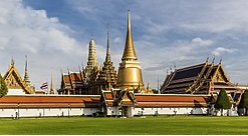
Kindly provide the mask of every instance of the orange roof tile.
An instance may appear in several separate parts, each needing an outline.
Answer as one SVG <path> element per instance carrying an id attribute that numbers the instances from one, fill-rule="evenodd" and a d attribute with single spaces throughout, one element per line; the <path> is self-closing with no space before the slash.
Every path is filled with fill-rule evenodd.
<path id="1" fill-rule="evenodd" d="M 100 102 L 100 97 L 101 96 L 92 97 L 92 96 L 59 96 L 5 96 L 0 98 L 0 103 L 83 103 L 85 101 L 89 102 L 93 102 L 93 100 L 99 100 Z"/>
<path id="2" fill-rule="evenodd" d="M 51 98 L 47 97 L 33 97 L 29 98 L 21 97 L 5 97 L 1 99 L 0 102 L 20 102 L 18 103 L 23 102 L 29 103 L 32 102 L 80 102 L 78 101 L 82 102 L 84 100 L 81 98 L 82 99 L 78 98 L 74 99 L 68 98 L 60 98 L 56 97 L 52 98 L 51 96 Z"/>
<path id="3" fill-rule="evenodd" d="M 70 76 L 71 80 L 76 81 L 81 81 L 82 79 L 80 73 L 71 73 Z"/>
<path id="4" fill-rule="evenodd" d="M 64 75 L 63 78 L 64 78 L 64 82 L 70 82 L 69 77 L 68 75 Z"/>
<path id="5" fill-rule="evenodd" d="M 143 95 L 139 95 L 141 96 L 135 96 L 137 101 L 139 102 L 144 101 L 153 102 L 151 101 L 160 102 L 160 101 L 164 102 L 168 101 L 173 102 L 186 102 L 190 101 L 192 102 L 196 101 L 200 102 L 204 102 L 206 101 L 204 97 L 202 96 L 169 96 L 163 95 L 159 96 L 159 95 L 154 96 L 150 95 L 151 96 L 147 95 L 149 96 Z"/>
<path id="6" fill-rule="evenodd" d="M 110 93 L 105 93 L 105 98 L 108 100 L 112 100 L 113 98 L 112 94 Z"/>
<path id="7" fill-rule="evenodd" d="M 113 101 L 106 101 L 106 104 L 109 105 L 113 105 Z"/>
<path id="8" fill-rule="evenodd" d="M 130 101 L 122 101 L 122 105 L 133 105 L 134 103 Z"/>

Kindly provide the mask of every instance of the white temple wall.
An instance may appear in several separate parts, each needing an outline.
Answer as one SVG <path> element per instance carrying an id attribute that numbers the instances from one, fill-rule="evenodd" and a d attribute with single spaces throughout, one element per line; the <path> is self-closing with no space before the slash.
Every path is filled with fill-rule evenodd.
<path id="1" fill-rule="evenodd" d="M 86 115 L 91 115 L 96 112 L 100 112 L 100 108 L 84 108 L 83 110 L 83 114 Z"/>
<path id="2" fill-rule="evenodd" d="M 24 90 L 22 89 L 8 89 L 8 91 L 7 95 L 21 95 L 25 94 Z"/>
<path id="3" fill-rule="evenodd" d="M 119 111 L 117 107 L 107 107 L 107 115 L 111 116 L 112 115 L 121 115 L 121 111 Z"/>
<path id="4" fill-rule="evenodd" d="M 180 108 L 161 108 L 154 107 L 152 108 L 132 108 L 132 116 L 137 115 L 146 115 L 167 114 L 175 115 L 178 114 L 187 114 L 185 115 L 191 114 L 195 114 L 195 115 L 199 114 L 203 115 L 201 114 L 207 114 L 207 108 L 191 108 L 193 107 L 185 108 L 186 107 Z"/>
<path id="5" fill-rule="evenodd" d="M 84 114 L 85 115 L 91 115 L 96 112 L 101 110 L 98 109 L 100 108 L 42 108 L 32 109 L 28 108 L 22 109 L 24 108 L 16 109 L 18 108 L 15 108 L 11 109 L 0 109 L 0 117 L 17 117 L 17 116 L 19 112 L 19 117 L 35 117 L 52 116 L 80 116 Z"/>
<path id="6" fill-rule="evenodd" d="M 15 117 L 16 115 L 16 110 L 14 109 L 0 109 L 0 117 Z"/>

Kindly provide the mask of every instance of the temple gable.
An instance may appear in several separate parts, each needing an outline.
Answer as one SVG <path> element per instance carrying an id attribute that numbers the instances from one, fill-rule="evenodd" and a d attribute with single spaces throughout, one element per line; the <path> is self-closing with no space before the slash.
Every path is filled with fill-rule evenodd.
<path id="1" fill-rule="evenodd" d="M 23 79 L 22 79 L 14 65 L 13 61 L 12 63 L 8 69 L 8 70 L 4 76 L 4 80 L 8 88 L 9 92 L 8 94 L 16 94 L 15 91 L 22 92 L 25 94 L 33 94 L 34 92 L 34 91 L 31 87 L 27 85 Z"/>

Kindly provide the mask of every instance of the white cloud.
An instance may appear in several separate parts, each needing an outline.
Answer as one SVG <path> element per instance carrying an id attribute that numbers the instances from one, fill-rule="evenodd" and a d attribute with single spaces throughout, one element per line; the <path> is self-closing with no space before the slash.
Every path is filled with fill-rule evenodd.
<path id="1" fill-rule="evenodd" d="M 192 44 L 200 46 L 209 46 L 213 45 L 214 42 L 211 40 L 204 40 L 198 37 L 199 38 L 192 39 L 191 43 L 192 41 Z"/>
<path id="2" fill-rule="evenodd" d="M 82 52 L 82 48 L 77 40 L 70 35 L 74 32 L 68 26 L 61 23 L 58 18 L 54 17 L 48 17 L 45 10 L 36 10 L 29 7 L 25 7 L 22 0 L 0 0 L 0 48 L 1 52 L 0 57 L 2 66 L 1 68 L 2 74 L 4 74 L 8 66 L 10 58 L 13 57 L 16 61 L 16 66 L 22 76 L 23 74 L 24 60 L 24 56 L 27 55 L 29 56 L 29 74 L 32 84 L 36 84 L 36 88 L 40 84 L 45 81 L 49 81 L 51 73 L 56 69 L 56 71 L 60 71 L 60 69 L 66 69 L 66 67 L 77 67 L 81 61 L 76 59 L 83 56 Z M 60 72 L 56 72 L 56 76 L 55 74 L 54 77 L 60 77 Z M 60 80 L 56 80 L 57 82 L 56 87 L 59 86 Z"/>
<path id="3" fill-rule="evenodd" d="M 230 49 L 222 47 L 219 47 L 217 48 L 210 53 L 214 54 L 212 55 L 219 56 L 225 53 L 232 53 L 238 50 L 236 49 Z"/>
<path id="4" fill-rule="evenodd" d="M 14 0 L 2 0 L 0 6 L 1 11 L 0 14 L 0 36 L 3 37 L 0 41 L 1 48 L 10 48 L 14 47 L 19 50 L 20 49 L 24 51 L 29 51 L 33 53 L 37 53 L 45 47 L 45 48 L 64 52 L 69 53 L 73 51 L 78 51 L 75 49 L 78 44 L 69 34 L 70 29 L 66 26 L 60 23 L 57 18 L 50 18 L 46 16 L 46 11 L 42 10 L 34 10 L 29 7 L 25 7 L 22 5 L 22 1 Z"/>

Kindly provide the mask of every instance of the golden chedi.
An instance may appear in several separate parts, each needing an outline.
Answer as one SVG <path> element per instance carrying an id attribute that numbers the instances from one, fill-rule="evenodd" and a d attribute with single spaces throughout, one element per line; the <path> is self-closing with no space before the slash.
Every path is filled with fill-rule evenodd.
<path id="1" fill-rule="evenodd" d="M 144 86 L 140 64 L 136 55 L 135 51 L 132 37 L 131 26 L 130 11 L 128 11 L 127 24 L 127 29 L 126 42 L 124 52 L 122 57 L 122 61 L 120 64 L 118 72 L 118 78 L 116 87 L 122 89 L 126 89 L 132 91 L 136 92 L 134 93 L 140 93 L 143 89 L 144 91 Z"/>

